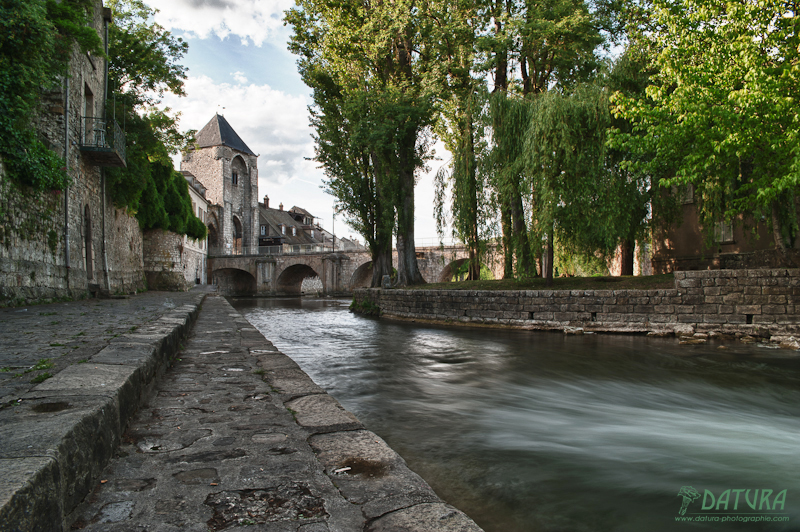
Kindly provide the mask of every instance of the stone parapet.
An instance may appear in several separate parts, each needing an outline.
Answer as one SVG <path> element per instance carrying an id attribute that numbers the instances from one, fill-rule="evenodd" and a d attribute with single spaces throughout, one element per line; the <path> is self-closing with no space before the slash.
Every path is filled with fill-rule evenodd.
<path id="1" fill-rule="evenodd" d="M 354 292 L 354 310 L 370 311 L 379 308 L 382 316 L 541 330 L 564 330 L 570 328 L 581 328 L 587 331 L 636 333 L 679 334 L 716 331 L 734 334 L 790 334 L 800 332 L 800 269 L 772 269 L 768 270 L 715 270 L 675 272 L 675 288 L 656 290 L 540 290 L 518 291 L 434 290 L 415 289 L 408 290 L 359 289 Z"/>

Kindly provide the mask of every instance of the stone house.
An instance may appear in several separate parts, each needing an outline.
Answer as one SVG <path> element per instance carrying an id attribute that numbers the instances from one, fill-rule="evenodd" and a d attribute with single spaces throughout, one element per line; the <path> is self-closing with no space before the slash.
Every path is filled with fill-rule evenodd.
<path id="1" fill-rule="evenodd" d="M 314 223 L 314 216 L 298 206 L 286 211 L 281 203 L 277 209 L 269 207 L 269 197 L 265 195 L 263 203 L 258 202 L 259 216 L 259 234 L 258 241 L 260 253 L 274 254 L 279 252 L 322 251 L 324 238 L 322 231 Z"/>
<path id="2" fill-rule="evenodd" d="M 64 191 L 37 193 L 11 183 L 5 174 L 0 160 L 0 301 L 0 305 L 22 304 L 27 301 L 79 297 L 93 293 L 131 293 L 145 288 L 142 253 L 142 235 L 136 219 L 113 205 L 107 193 L 104 168 L 125 165 L 125 137 L 118 125 L 106 113 L 107 82 L 105 58 L 82 52 L 74 45 L 69 62 L 69 75 L 63 78 L 61 84 L 43 91 L 39 114 L 31 119 L 45 144 L 64 158 L 66 170 L 72 179 L 71 185 Z M 105 44 L 106 28 L 112 22 L 111 10 L 103 7 L 102 0 L 95 0 L 92 25 Z"/>
<path id="3" fill-rule="evenodd" d="M 205 189 L 205 197 L 209 203 L 205 221 L 208 228 L 208 251 L 217 254 L 256 254 L 258 244 L 258 181 L 257 156 L 243 141 L 223 116 L 217 114 L 198 132 L 195 147 L 184 154 L 181 163 L 181 171 L 190 173 Z"/>
<path id="4" fill-rule="evenodd" d="M 713 240 L 710 244 L 703 233 L 693 189 L 691 186 L 681 194 L 681 211 L 676 222 L 668 226 L 655 228 L 653 235 L 652 264 L 654 273 L 669 273 L 674 271 L 716 269 L 741 269 L 785 266 L 776 251 L 773 236 L 765 220 L 755 220 L 741 216 L 729 223 L 722 221 L 718 222 L 713 229 Z"/>

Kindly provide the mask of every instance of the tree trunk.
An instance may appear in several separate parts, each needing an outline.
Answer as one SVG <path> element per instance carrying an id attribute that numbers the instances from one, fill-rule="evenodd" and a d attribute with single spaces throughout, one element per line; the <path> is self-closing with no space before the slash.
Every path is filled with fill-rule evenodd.
<path id="1" fill-rule="evenodd" d="M 371 288 L 378 288 L 382 286 L 382 279 L 384 275 L 392 276 L 392 251 L 389 245 L 387 249 L 377 252 L 372 252 L 372 263 L 373 261 Z"/>
<path id="2" fill-rule="evenodd" d="M 511 207 L 512 223 L 515 245 L 514 245 L 517 262 L 517 271 L 519 276 L 524 277 L 529 277 L 535 275 L 535 266 L 529 242 L 521 194 L 519 191 L 519 178 L 517 177 L 513 187 L 511 202 Z"/>
<path id="3" fill-rule="evenodd" d="M 546 282 L 545 281 L 546 286 L 552 286 L 553 282 L 554 260 L 554 247 L 553 243 L 554 233 L 551 229 L 550 233 L 547 237 L 547 242 L 545 250 L 545 264 L 543 269 Z"/>
<path id="4" fill-rule="evenodd" d="M 501 200 L 501 207 L 500 205 L 501 215 L 502 239 L 504 268 L 503 279 L 511 279 L 514 277 L 513 264 L 513 236 L 511 214 L 510 206 L 505 202 Z"/>
<path id="5" fill-rule="evenodd" d="M 634 257 L 635 241 L 632 239 L 624 239 L 621 244 L 620 249 L 621 260 L 620 269 L 620 276 L 634 276 Z"/>
<path id="6" fill-rule="evenodd" d="M 414 180 L 413 171 L 400 170 L 400 174 L 398 211 L 397 216 L 397 246 L 398 260 L 397 269 L 398 273 L 397 286 L 406 286 L 426 283 L 418 268 L 414 239 Z"/>

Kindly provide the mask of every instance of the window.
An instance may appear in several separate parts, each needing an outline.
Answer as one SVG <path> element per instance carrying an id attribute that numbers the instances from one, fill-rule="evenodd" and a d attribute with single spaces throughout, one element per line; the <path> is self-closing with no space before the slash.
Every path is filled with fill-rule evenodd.
<path id="1" fill-rule="evenodd" d="M 296 229 L 297 228 L 293 226 L 292 229 L 292 236 L 296 236 L 297 234 Z"/>
<path id="2" fill-rule="evenodd" d="M 260 235 L 262 236 L 266 236 L 266 225 L 261 225 L 260 228 Z"/>
<path id="3" fill-rule="evenodd" d="M 238 173 L 237 171 L 233 171 L 232 174 L 232 185 L 237 186 L 238 186 Z"/>
<path id="4" fill-rule="evenodd" d="M 286 234 L 286 228 L 282 223 L 280 226 L 282 236 Z"/>
<path id="5" fill-rule="evenodd" d="M 733 223 L 722 221 L 715 224 L 714 234 L 715 238 L 715 242 L 720 243 L 733 243 Z"/>
<path id="6" fill-rule="evenodd" d="M 315 236 L 315 234 L 313 228 L 310 233 L 310 235 L 313 239 Z"/>

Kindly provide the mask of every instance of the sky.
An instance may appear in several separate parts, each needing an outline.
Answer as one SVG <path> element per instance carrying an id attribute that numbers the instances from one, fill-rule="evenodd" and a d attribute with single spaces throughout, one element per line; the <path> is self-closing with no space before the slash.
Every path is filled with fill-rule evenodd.
<path id="1" fill-rule="evenodd" d="M 302 81 L 296 67 L 296 57 L 286 49 L 291 31 L 282 25 L 283 12 L 294 5 L 293 0 L 145 0 L 145 4 L 160 11 L 154 16 L 157 22 L 189 43 L 189 50 L 180 63 L 188 68 L 184 98 L 166 94 L 161 104 L 181 113 L 180 128 L 199 130 L 218 113 L 224 116 L 248 146 L 258 155 L 259 198 L 269 195 L 271 207 L 283 203 L 285 210 L 295 206 L 304 208 L 320 219 L 322 226 L 328 230 L 334 229 L 338 236 L 359 236 L 343 223 L 341 214 L 332 222 L 334 198 L 322 190 L 324 172 L 310 158 L 314 156 L 313 130 L 309 124 L 310 90 Z M 429 164 L 432 172 L 422 176 L 416 188 L 416 244 L 438 242 L 433 214 L 434 190 L 432 177 L 441 165 L 447 162 L 446 157 Z M 436 153 L 447 153 L 440 144 Z"/>

